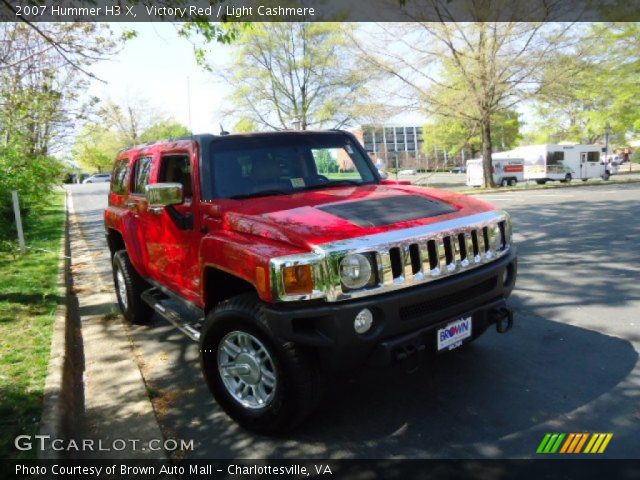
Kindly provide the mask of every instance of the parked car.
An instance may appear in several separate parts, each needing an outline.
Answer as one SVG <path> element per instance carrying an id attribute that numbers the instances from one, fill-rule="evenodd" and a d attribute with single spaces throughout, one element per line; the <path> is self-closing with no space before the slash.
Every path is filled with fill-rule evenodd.
<path id="1" fill-rule="evenodd" d="M 514 318 L 505 301 L 514 288 L 517 266 L 509 215 L 484 201 L 452 192 L 410 186 L 408 182 L 383 179 L 354 135 L 340 131 L 308 131 L 215 136 L 203 135 L 134 147 L 118 154 L 104 219 L 118 305 L 129 322 L 146 323 L 155 311 L 199 344 L 200 365 L 206 383 L 220 406 L 243 427 L 262 433 L 281 433 L 301 423 L 320 403 L 323 387 L 340 371 L 401 362 L 413 367 L 420 358 L 449 351 L 477 338 L 492 325 L 502 334 L 510 329 Z M 331 157 L 348 163 L 352 176 L 318 172 L 318 161 Z"/>
<path id="2" fill-rule="evenodd" d="M 83 184 L 96 183 L 107 183 L 111 181 L 111 174 L 95 174 L 90 176 L 82 181 Z"/>
<path id="3" fill-rule="evenodd" d="M 400 170 L 398 173 L 398 175 L 416 175 L 417 171 L 414 169 L 403 169 L 405 170 Z"/>
<path id="4" fill-rule="evenodd" d="M 457 167 L 453 167 L 450 171 L 450 173 L 460 174 L 462 173 L 466 173 L 467 169 L 467 167 L 465 166 L 455 166 Z"/>

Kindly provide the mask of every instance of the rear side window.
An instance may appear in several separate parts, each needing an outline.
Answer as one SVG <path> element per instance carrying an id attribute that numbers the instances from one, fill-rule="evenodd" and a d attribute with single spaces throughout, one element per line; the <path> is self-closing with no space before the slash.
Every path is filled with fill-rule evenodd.
<path id="1" fill-rule="evenodd" d="M 140 194 L 145 194 L 145 186 L 148 185 L 151 166 L 151 157 L 144 157 L 137 160 L 135 166 L 134 182 L 133 189 L 133 193 Z"/>
<path id="2" fill-rule="evenodd" d="M 113 170 L 112 177 L 111 192 L 118 194 L 125 194 L 125 182 L 127 174 L 128 168 L 128 160 L 121 160 L 116 163 Z"/>
<path id="3" fill-rule="evenodd" d="M 159 178 L 159 182 L 166 182 L 179 183 L 183 185 L 184 197 L 192 197 L 191 174 L 189 156 L 170 155 L 162 158 Z"/>

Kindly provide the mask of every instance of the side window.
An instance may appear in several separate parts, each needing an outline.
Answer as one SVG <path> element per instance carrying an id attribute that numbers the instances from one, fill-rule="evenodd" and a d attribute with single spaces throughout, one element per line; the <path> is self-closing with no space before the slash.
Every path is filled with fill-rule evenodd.
<path id="1" fill-rule="evenodd" d="M 151 166 L 151 157 L 144 157 L 137 160 L 134 169 L 135 172 L 133 188 L 132 192 L 138 194 L 145 194 L 145 186 L 148 185 Z"/>
<path id="2" fill-rule="evenodd" d="M 183 185 L 183 191 L 185 198 L 192 197 L 192 192 L 191 171 L 189 157 L 185 156 L 171 155 L 162 158 L 161 167 L 158 182 L 179 183 Z"/>
<path id="3" fill-rule="evenodd" d="M 117 161 L 114 167 L 112 175 L 111 190 L 113 193 L 120 194 L 125 194 L 125 182 L 128 169 L 128 159 Z"/>
<path id="4" fill-rule="evenodd" d="M 594 152 L 588 152 L 587 155 L 587 161 L 592 163 L 596 163 L 600 161 L 600 153 L 596 151 Z"/>

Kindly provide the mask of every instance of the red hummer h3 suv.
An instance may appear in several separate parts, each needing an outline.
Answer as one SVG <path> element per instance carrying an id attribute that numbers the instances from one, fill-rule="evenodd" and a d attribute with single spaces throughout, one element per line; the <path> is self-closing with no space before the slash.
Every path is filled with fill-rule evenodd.
<path id="1" fill-rule="evenodd" d="M 324 383 L 333 372 L 362 366 L 414 361 L 421 356 L 450 350 L 478 337 L 493 323 L 500 333 L 510 329 L 514 317 L 505 302 L 514 287 L 517 266 L 509 215 L 486 202 L 448 191 L 415 187 L 407 183 L 382 179 L 365 150 L 351 134 L 341 131 L 264 133 L 241 135 L 202 135 L 138 146 L 118 153 L 104 218 L 118 302 L 125 318 L 134 323 L 147 322 L 155 311 L 199 343 L 202 373 L 218 404 L 234 419 L 248 429 L 272 434 L 294 427 L 318 405 Z"/>

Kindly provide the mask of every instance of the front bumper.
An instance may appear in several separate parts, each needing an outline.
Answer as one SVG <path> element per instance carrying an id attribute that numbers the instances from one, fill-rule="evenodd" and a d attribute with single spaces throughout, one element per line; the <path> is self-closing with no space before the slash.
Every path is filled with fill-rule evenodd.
<path id="1" fill-rule="evenodd" d="M 475 339 L 497 320 L 495 311 L 502 307 L 514 288 L 517 271 L 517 259 L 515 246 L 511 246 L 509 253 L 494 261 L 476 269 L 422 285 L 385 294 L 330 305 L 321 301 L 312 301 L 289 304 L 268 305 L 264 310 L 273 334 L 283 340 L 310 347 L 315 347 L 324 366 L 331 370 L 349 369 L 365 363 L 376 365 L 385 365 L 402 356 L 402 352 L 416 347 L 419 351 L 431 352 L 436 350 L 436 330 L 448 322 L 464 316 L 472 316 L 473 326 L 471 340 Z M 356 333 L 353 326 L 355 315 L 364 308 L 370 309 L 374 318 L 372 328 L 366 333 L 361 335 Z"/>

